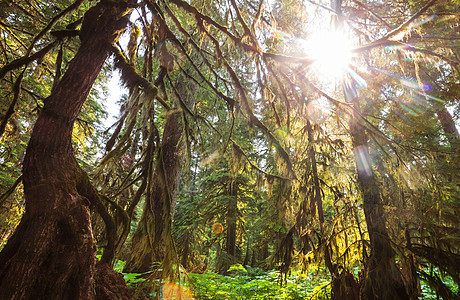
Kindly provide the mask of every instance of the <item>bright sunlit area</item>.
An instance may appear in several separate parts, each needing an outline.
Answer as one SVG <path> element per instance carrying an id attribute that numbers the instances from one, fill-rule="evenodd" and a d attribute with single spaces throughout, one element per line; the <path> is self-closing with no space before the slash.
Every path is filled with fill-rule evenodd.
<path id="1" fill-rule="evenodd" d="M 331 83 L 336 82 L 342 78 L 351 62 L 352 54 L 353 44 L 349 36 L 344 29 L 341 28 L 333 29 L 325 27 L 314 31 L 306 39 L 301 41 L 301 47 L 304 47 L 303 52 L 314 61 L 311 67 L 313 71 L 323 83 Z"/>

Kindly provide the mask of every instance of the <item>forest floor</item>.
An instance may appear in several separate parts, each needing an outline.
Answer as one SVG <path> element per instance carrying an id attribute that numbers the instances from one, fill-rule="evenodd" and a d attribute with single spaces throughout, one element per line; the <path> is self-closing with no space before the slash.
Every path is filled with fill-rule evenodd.
<path id="1" fill-rule="evenodd" d="M 176 282 L 160 283 L 161 287 L 158 291 L 163 299 L 197 299 L 228 300 L 239 299 L 243 300 L 250 299 L 288 299 L 292 300 L 309 299 L 315 300 L 330 299 L 331 287 L 331 278 L 325 269 L 319 269 L 315 266 L 311 266 L 308 270 L 292 270 L 287 274 L 282 275 L 276 270 L 266 271 L 260 268 L 244 267 L 240 263 L 230 267 L 228 276 L 224 276 L 208 270 L 202 274 L 179 272 L 181 279 Z M 130 273 L 123 273 L 124 277 L 128 285 L 134 290 L 134 295 L 140 296 L 140 289 L 149 299 L 157 293 L 147 290 L 153 290 L 145 287 L 150 285 L 142 274 Z M 426 282 L 421 281 L 420 285 L 421 299 L 438 299 L 435 293 Z M 453 280 L 446 275 L 442 280 L 448 285 L 455 286 Z M 121 272 L 124 262 L 119 260 L 115 266 L 115 270 Z M 350 271 L 358 278 L 359 268 Z M 432 271 L 438 273 L 437 269 Z"/>

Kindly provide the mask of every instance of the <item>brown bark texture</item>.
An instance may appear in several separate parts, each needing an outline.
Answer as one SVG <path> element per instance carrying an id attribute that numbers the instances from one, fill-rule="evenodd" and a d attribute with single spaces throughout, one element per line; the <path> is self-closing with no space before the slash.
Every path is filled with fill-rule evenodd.
<path id="1" fill-rule="evenodd" d="M 123 275 L 114 271 L 109 265 L 99 262 L 96 265 L 95 279 L 96 300 L 128 300 L 132 299 L 132 290 L 127 287 Z"/>
<path id="2" fill-rule="evenodd" d="M 23 177 L 26 206 L 26 212 L 15 232 L 0 254 L 0 299 L 95 299 L 94 279 L 95 265 L 95 253 L 90 218 L 90 200 L 80 193 L 78 189 L 81 171 L 75 159 L 71 141 L 73 125 L 107 57 L 109 49 L 115 38 L 117 32 L 126 26 L 129 17 L 127 1 L 102 1 L 86 13 L 80 33 L 81 45 L 68 69 L 55 89 L 47 99 L 34 127 L 24 160 Z"/>
<path id="3" fill-rule="evenodd" d="M 446 108 L 444 105 L 441 109 L 435 111 L 441 124 L 445 134 L 447 137 L 453 151 L 458 153 L 460 149 L 460 136 L 452 116 Z"/>

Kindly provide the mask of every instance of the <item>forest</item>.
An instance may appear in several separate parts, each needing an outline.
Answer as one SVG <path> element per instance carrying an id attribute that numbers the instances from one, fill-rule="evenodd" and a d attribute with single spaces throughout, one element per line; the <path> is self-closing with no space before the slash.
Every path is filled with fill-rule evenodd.
<path id="1" fill-rule="evenodd" d="M 331 299 L 335 300 L 460 299 L 460 0 L 452 0 L 40 0 L 0 0 L 0 299 Z"/>

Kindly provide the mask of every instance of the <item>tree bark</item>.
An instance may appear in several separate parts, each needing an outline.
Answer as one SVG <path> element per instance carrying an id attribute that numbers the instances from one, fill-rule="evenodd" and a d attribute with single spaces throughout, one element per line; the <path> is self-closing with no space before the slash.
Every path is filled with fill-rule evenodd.
<path id="1" fill-rule="evenodd" d="M 143 273 L 149 271 L 153 262 L 164 262 L 166 256 L 173 249 L 168 249 L 170 237 L 172 217 L 172 208 L 175 204 L 175 200 L 183 165 L 185 144 L 182 138 L 184 127 L 184 121 L 182 117 L 182 111 L 177 110 L 168 113 L 166 120 L 161 148 L 157 160 L 157 165 L 153 176 L 153 180 L 150 184 L 147 192 L 148 194 L 141 219 L 132 240 L 132 247 L 130 256 L 124 268 L 124 272 L 132 272 Z"/>
<path id="2" fill-rule="evenodd" d="M 224 184 L 224 194 L 227 198 L 227 202 L 225 208 L 225 226 L 226 228 L 225 245 L 223 245 L 223 249 L 219 256 L 218 270 L 219 274 L 226 275 L 228 274 L 228 270 L 230 266 L 236 263 L 236 256 L 237 252 L 236 243 L 237 223 L 238 209 L 237 204 L 238 206 L 237 194 L 238 196 L 238 185 L 237 178 L 229 177 L 225 177 L 226 182 L 222 184 Z"/>
<path id="3" fill-rule="evenodd" d="M 229 188 L 230 188 L 228 201 L 227 206 L 226 227 L 227 225 L 226 246 L 226 251 L 228 255 L 234 258 L 236 254 L 236 225 L 238 209 L 237 204 L 237 198 L 238 184 L 236 180 L 230 184 Z"/>
<path id="4" fill-rule="evenodd" d="M 452 149 L 454 152 L 458 152 L 460 149 L 460 136 L 452 117 L 452 116 L 446 108 L 444 105 L 441 109 L 436 110 L 436 113 L 439 120 L 443 128 L 444 132 L 447 137 Z"/>
<path id="5" fill-rule="evenodd" d="M 188 260 L 189 256 L 191 240 L 190 242 L 190 236 L 192 233 L 187 229 L 186 231 L 186 235 L 185 242 L 183 246 L 181 257 L 181 264 L 183 268 L 187 269 Z"/>
<path id="6" fill-rule="evenodd" d="M 247 233 L 247 239 L 246 252 L 245 257 L 243 262 L 243 266 L 247 266 L 249 264 L 250 258 L 250 237 Z"/>
<path id="7" fill-rule="evenodd" d="M 405 299 L 409 298 L 400 274 L 395 262 L 395 254 L 386 228 L 384 210 L 379 187 L 372 168 L 367 140 L 367 136 L 363 128 L 357 123 L 356 116 L 353 116 L 350 125 L 350 131 L 354 152 L 354 156 L 358 177 L 358 184 L 362 193 L 364 213 L 370 240 L 370 256 L 365 263 L 365 275 L 364 282 L 361 289 L 361 299 L 366 300 L 373 300 L 380 299 L 384 300 Z"/>
<path id="8" fill-rule="evenodd" d="M 81 171 L 75 159 L 71 141 L 73 126 L 82 106 L 108 55 L 109 47 L 114 40 L 118 31 L 126 26 L 128 19 L 128 1 L 102 1 L 87 12 L 80 33 L 81 45 L 64 76 L 52 93 L 47 99 L 34 127 L 26 152 L 23 171 L 26 212 L 14 234 L 0 254 L 0 299 L 94 299 L 96 295 L 94 285 L 95 253 L 90 220 L 90 200 L 80 194 L 78 188 Z"/>

